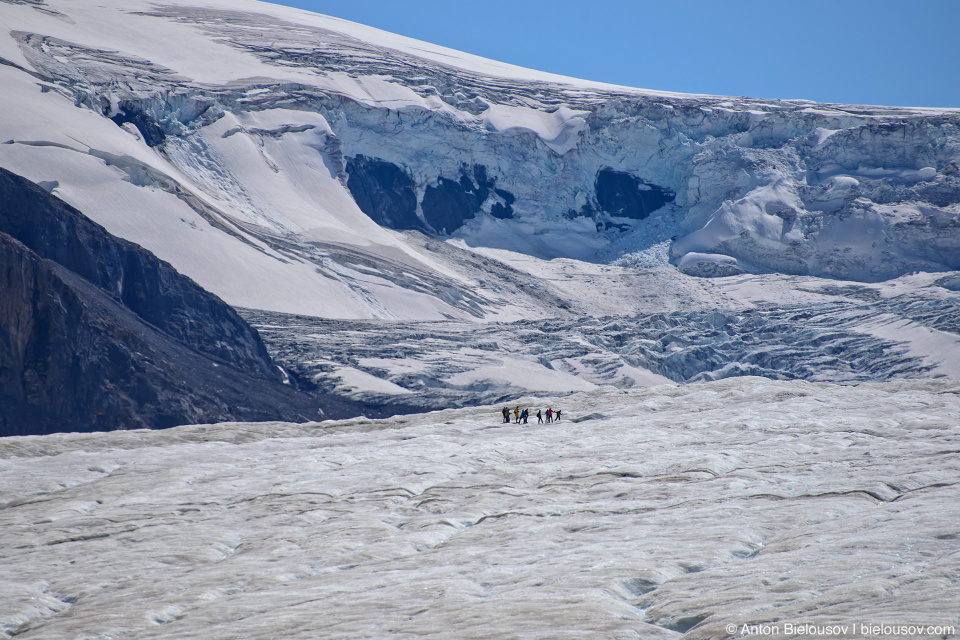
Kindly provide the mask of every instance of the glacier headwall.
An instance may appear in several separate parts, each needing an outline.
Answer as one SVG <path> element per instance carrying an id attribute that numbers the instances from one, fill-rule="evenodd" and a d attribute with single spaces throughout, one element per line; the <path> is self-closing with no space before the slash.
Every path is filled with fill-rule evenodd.
<path id="1" fill-rule="evenodd" d="M 242 5 L 242 10 L 170 4 L 127 11 L 123 18 L 171 25 L 229 49 L 255 71 L 212 83 L 202 60 L 176 68 L 149 58 L 147 53 L 100 48 L 46 33 L 15 30 L 12 34 L 27 65 L 5 61 L 31 74 L 44 91 L 58 92 L 154 148 L 182 177 L 163 180 L 145 168 L 125 167 L 127 181 L 183 195 L 191 189 L 208 194 L 256 224 L 241 225 L 240 235 L 278 226 L 286 234 L 283 206 L 252 196 L 250 186 L 262 171 L 284 174 L 295 188 L 309 194 L 313 182 L 329 183 L 352 207 L 383 227 L 463 240 L 469 245 L 509 249 L 540 257 L 629 263 L 668 241 L 671 262 L 685 273 L 704 276 L 773 272 L 875 282 L 913 272 L 960 270 L 960 111 L 873 107 L 659 93 L 519 73 L 453 59 L 331 19 L 295 20 L 293 13 L 259 13 L 266 5 Z M 245 138 L 260 157 L 237 157 L 236 138 Z M 299 153 L 313 157 L 308 171 Z"/>

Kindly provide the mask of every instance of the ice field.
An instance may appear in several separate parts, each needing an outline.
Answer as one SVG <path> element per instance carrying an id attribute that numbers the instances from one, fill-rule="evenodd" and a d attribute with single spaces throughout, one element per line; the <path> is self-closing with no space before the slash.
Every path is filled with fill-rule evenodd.
<path id="1" fill-rule="evenodd" d="M 528 398 L 520 406 L 562 408 L 564 419 L 554 424 L 501 424 L 500 406 L 440 411 L 379 421 L 361 419 L 311 424 L 229 424 L 180 427 L 168 430 L 58 435 L 0 439 L 0 634 L 20 639 L 325 638 L 667 638 L 810 637 L 808 624 L 856 630 L 838 637 L 891 637 L 868 632 L 925 626 L 921 637 L 960 638 L 960 500 L 960 386 L 954 381 L 903 381 L 838 385 L 747 377 L 683 386 L 666 385 L 627 391 L 598 390 L 564 398 Z"/>

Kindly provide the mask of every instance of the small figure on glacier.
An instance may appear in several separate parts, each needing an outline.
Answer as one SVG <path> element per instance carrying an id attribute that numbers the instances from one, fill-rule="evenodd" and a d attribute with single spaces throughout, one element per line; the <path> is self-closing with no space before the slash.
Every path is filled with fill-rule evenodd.
<path id="1" fill-rule="evenodd" d="M 524 408 L 521 415 L 523 424 L 528 424 L 529 409 Z"/>
<path id="2" fill-rule="evenodd" d="M 552 408 L 548 408 L 546 412 L 546 422 L 551 424 L 553 416 Z"/>
<path id="3" fill-rule="evenodd" d="M 537 414 L 538 424 L 542 424 L 544 422 L 542 412 L 539 408 Z"/>
<path id="4" fill-rule="evenodd" d="M 555 411 L 554 421 L 556 422 L 560 422 L 561 410 L 559 409 Z"/>
<path id="5" fill-rule="evenodd" d="M 515 421 L 516 425 L 520 423 L 520 410 L 518 405 L 517 405 L 514 410 Z"/>
<path id="6" fill-rule="evenodd" d="M 510 423 L 509 414 L 510 413 L 508 407 L 505 407 L 502 409 L 503 423 Z"/>

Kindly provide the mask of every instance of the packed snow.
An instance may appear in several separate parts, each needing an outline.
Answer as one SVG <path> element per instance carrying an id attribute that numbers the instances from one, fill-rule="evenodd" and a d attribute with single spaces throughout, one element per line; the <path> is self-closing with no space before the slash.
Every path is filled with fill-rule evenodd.
<path id="1" fill-rule="evenodd" d="M 960 268 L 956 222 L 960 204 L 960 121 L 957 111 L 860 107 L 675 94 L 605 85 L 512 67 L 325 16 L 248 0 L 154 3 L 143 0 L 90 3 L 42 0 L 3 3 L 0 76 L 0 164 L 41 184 L 115 233 L 149 249 L 234 306 L 328 318 L 407 320 L 516 320 L 527 317 L 506 290 L 477 276 L 466 253 L 440 260 L 413 235 L 384 228 L 361 210 L 348 168 L 351 158 L 368 157 L 409 180 L 410 218 L 399 227 L 428 226 L 427 194 L 447 193 L 441 212 L 476 199 L 461 218 L 434 220 L 436 236 L 468 251 L 502 250 L 532 257 L 527 265 L 552 279 L 564 276 L 553 268 L 571 261 L 636 265 L 658 261 L 697 277 L 776 272 L 865 281 Z M 622 202 L 624 184 L 637 192 Z M 603 175 L 619 186 L 601 189 Z M 469 183 L 472 192 L 449 195 Z"/>
<path id="2" fill-rule="evenodd" d="M 142 431 L 0 439 L 0 541 L 2 545 L 0 633 L 16 638 L 381 638 L 673 638 L 810 637 L 785 631 L 787 625 L 921 625 L 943 629 L 909 638 L 959 638 L 960 520 L 960 389 L 955 382 L 917 381 L 839 385 L 747 377 L 702 384 L 619 391 L 596 390 L 562 398 L 526 397 L 516 404 L 534 409 L 529 424 L 502 424 L 499 404 L 374 421 L 362 419 L 311 424 L 220 424 Z M 537 424 L 535 412 L 562 409 L 560 422 Z M 780 632 L 752 636 L 744 625 L 779 625 Z M 840 638 L 893 637 L 856 630 Z"/>

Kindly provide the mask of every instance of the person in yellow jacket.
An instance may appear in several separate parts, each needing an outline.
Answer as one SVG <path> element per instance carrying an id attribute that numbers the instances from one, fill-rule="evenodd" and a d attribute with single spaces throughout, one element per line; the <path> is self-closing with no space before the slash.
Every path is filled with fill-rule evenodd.
<path id="1" fill-rule="evenodd" d="M 518 425 L 520 421 L 520 411 L 519 406 L 516 406 L 514 412 L 515 420 Z"/>

